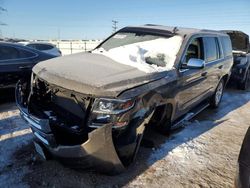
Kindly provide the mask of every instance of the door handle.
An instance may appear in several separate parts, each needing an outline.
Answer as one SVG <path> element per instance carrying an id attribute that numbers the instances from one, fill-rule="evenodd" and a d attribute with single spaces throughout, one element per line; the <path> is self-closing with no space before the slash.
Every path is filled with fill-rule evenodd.
<path id="1" fill-rule="evenodd" d="M 207 72 L 203 72 L 202 74 L 201 72 L 201 76 L 205 77 L 206 75 L 207 77 Z"/>
<path id="2" fill-rule="evenodd" d="M 20 66 L 19 69 L 29 69 L 33 67 L 30 66 Z"/>
<path id="3" fill-rule="evenodd" d="M 223 65 L 221 65 L 217 68 L 222 69 L 223 67 Z"/>

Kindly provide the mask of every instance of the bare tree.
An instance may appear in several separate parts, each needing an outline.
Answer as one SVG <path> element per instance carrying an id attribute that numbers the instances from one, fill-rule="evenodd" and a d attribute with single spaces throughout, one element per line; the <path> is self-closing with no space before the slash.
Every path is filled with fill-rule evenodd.
<path id="1" fill-rule="evenodd" d="M 1 6 L 0 7 L 0 11 L 3 11 L 1 12 L 6 11 L 8 11 L 6 9 Z"/>
<path id="2" fill-rule="evenodd" d="M 3 1 L 1 0 L 0 1 L 0 14 L 4 13 L 2 12 L 7 12 L 7 9 L 2 6 Z M 7 24 L 3 22 L 2 21 L 1 19 L 0 22 L 0 26 L 6 26 Z"/>
<path id="3" fill-rule="evenodd" d="M 1 6 L 0 7 L 0 14 L 4 13 L 2 12 L 7 12 L 7 9 L 6 9 Z M 7 24 L 3 22 L 0 20 L 0 25 L 7 25 Z"/>
<path id="4" fill-rule="evenodd" d="M 2 13 L 7 11 L 7 9 L 3 8 L 5 7 L 0 6 L 0 14 L 2 14 Z M 0 20 L 0 26 L 6 26 L 8 25 Z M 0 38 L 2 38 L 2 31 L 0 27 Z M 1 2 L 0 1 L 0 3 L 1 3 Z"/>

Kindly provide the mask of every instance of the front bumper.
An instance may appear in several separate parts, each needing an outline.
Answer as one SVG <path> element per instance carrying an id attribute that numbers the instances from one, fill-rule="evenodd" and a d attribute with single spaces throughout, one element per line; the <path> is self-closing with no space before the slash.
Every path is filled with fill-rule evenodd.
<path id="1" fill-rule="evenodd" d="M 22 107 L 19 103 L 17 105 L 20 111 L 20 114 L 23 119 L 28 122 L 35 136 L 37 141 L 44 146 L 49 153 L 58 158 L 62 159 L 64 161 L 73 165 L 80 165 L 81 168 L 87 168 L 92 167 L 101 172 L 109 174 L 115 174 L 123 172 L 125 168 L 118 156 L 112 140 L 112 125 L 108 124 L 94 130 L 88 134 L 88 140 L 80 145 L 69 146 L 59 145 L 56 144 L 56 141 L 50 129 L 49 121 L 45 119 L 39 119 L 29 114 L 27 108 Z"/>

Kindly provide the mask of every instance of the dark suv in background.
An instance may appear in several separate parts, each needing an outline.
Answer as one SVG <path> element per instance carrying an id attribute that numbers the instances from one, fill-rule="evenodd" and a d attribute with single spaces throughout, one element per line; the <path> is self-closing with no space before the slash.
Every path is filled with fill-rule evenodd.
<path id="1" fill-rule="evenodd" d="M 17 81 L 21 79 L 22 78 L 30 78 L 31 74 L 31 71 L 34 65 L 41 61 L 47 60 L 56 57 L 52 55 L 51 55 L 23 46 L 14 43 L 0 42 L 0 89 L 3 88 L 15 87 Z"/>
<path id="2" fill-rule="evenodd" d="M 80 53 L 45 61 L 36 65 L 33 69 L 31 85 L 18 84 L 16 90 L 16 101 L 22 116 L 30 125 L 35 137 L 36 150 L 45 158 L 50 155 L 55 156 L 65 162 L 76 163 L 78 167 L 93 166 L 99 170 L 108 173 L 121 172 L 126 166 L 132 162 L 136 155 L 144 132 L 145 125 L 150 124 L 165 132 L 180 126 L 182 121 L 188 120 L 208 106 L 218 107 L 222 97 L 224 88 L 230 76 L 233 60 L 231 42 L 228 35 L 216 31 L 181 28 L 152 25 L 125 27 L 108 38 L 92 51 L 87 53 Z"/>
<path id="3" fill-rule="evenodd" d="M 237 82 L 237 85 L 239 89 L 245 90 L 250 88 L 250 51 L 249 36 L 241 31 L 229 30 L 224 30 L 223 32 L 229 35 L 232 42 L 233 54 L 234 60 L 234 64 L 233 66 L 231 79 Z"/>

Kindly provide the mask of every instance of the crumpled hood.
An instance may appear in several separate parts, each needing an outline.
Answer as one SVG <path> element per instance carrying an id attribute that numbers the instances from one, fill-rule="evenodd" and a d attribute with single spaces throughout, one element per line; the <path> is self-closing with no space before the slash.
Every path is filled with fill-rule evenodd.
<path id="1" fill-rule="evenodd" d="M 81 93 L 91 95 L 116 97 L 123 91 L 136 86 L 147 83 L 151 81 L 159 79 L 163 77 L 167 72 L 146 73 L 137 69 L 137 68 L 115 62 L 115 61 L 105 56 L 100 54 L 84 53 L 78 53 L 76 54 L 56 58 L 39 63 L 33 68 L 33 72 L 40 78 L 44 80 L 50 84 L 53 84 L 63 88 L 75 91 Z"/>

